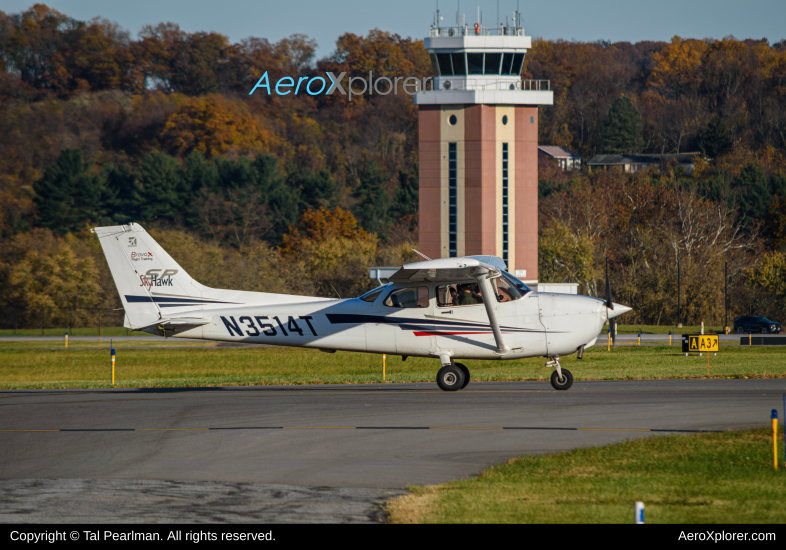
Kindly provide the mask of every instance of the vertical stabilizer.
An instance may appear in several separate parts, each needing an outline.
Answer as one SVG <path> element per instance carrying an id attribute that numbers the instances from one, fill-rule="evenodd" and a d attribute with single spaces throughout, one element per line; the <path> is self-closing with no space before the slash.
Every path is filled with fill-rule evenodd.
<path id="1" fill-rule="evenodd" d="M 139 224 L 132 224 L 126 225 L 94 228 L 93 232 L 98 236 L 101 245 L 126 313 L 126 325 L 130 328 L 138 328 L 152 325 L 165 316 L 175 313 L 201 309 L 203 304 L 202 291 L 204 287 L 192 279 L 185 271 Z"/>

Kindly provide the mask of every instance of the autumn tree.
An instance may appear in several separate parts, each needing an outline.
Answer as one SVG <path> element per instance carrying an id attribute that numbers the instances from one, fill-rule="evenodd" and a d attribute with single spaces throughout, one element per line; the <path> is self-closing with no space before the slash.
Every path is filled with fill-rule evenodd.
<path id="1" fill-rule="evenodd" d="M 538 272 L 540 280 L 547 282 L 579 282 L 583 288 L 587 288 L 594 275 L 593 270 L 593 245 L 591 241 L 586 235 L 578 234 L 572 234 L 568 227 L 558 221 L 553 221 L 539 234 L 538 247 Z"/>
<path id="2" fill-rule="evenodd" d="M 141 41 L 150 82 L 168 92 L 177 92 L 189 95 L 199 95 L 218 91 L 220 87 L 219 70 L 229 51 L 227 38 L 217 33 L 207 32 L 185 33 L 176 23 L 161 23 L 155 26 L 145 25 L 140 33 Z"/>
<path id="3" fill-rule="evenodd" d="M 259 152 L 268 152 L 276 140 L 257 118 L 250 114 L 242 103 L 233 102 L 220 95 L 213 94 L 201 97 L 183 99 L 180 108 L 169 116 L 160 134 L 160 138 L 171 153 L 178 155 L 186 155 L 196 150 L 207 158 L 223 154 L 230 150 L 238 153 Z"/>
<path id="4" fill-rule="evenodd" d="M 344 211 L 340 207 L 331 211 L 323 208 L 303 211 L 298 227 L 293 225 L 288 234 L 284 236 L 280 251 L 285 258 L 298 259 L 305 264 L 307 272 L 323 295 L 346 298 L 360 294 L 367 286 L 365 281 L 368 267 L 374 260 L 377 250 L 377 237 L 357 226 L 357 222 L 350 212 Z"/>

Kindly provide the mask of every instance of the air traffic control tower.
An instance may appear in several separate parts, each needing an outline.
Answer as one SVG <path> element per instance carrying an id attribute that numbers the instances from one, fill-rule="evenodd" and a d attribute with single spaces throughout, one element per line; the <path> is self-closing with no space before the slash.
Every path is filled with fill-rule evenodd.
<path id="1" fill-rule="evenodd" d="M 478 255 L 495 255 L 504 259 L 510 272 L 526 282 L 538 279 L 538 176 L 537 172 L 538 107 L 553 104 L 549 81 L 523 80 L 520 75 L 526 52 L 531 46 L 531 38 L 525 36 L 518 12 L 513 16 L 513 22 L 487 28 L 480 22 L 468 26 L 457 13 L 456 27 L 443 27 L 438 12 L 424 46 L 429 52 L 435 76 L 432 88 L 419 91 L 414 97 L 419 110 L 420 252 L 432 258 Z"/>

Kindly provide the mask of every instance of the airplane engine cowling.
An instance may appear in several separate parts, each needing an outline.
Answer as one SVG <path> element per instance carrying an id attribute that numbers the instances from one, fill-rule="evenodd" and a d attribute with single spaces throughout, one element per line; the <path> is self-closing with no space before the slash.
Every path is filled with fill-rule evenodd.
<path id="1" fill-rule="evenodd" d="M 576 295 L 552 293 L 538 294 L 541 321 L 546 331 L 548 355 L 566 355 L 575 353 L 580 346 L 586 344 L 597 337 L 606 319 L 605 302 L 596 298 Z"/>

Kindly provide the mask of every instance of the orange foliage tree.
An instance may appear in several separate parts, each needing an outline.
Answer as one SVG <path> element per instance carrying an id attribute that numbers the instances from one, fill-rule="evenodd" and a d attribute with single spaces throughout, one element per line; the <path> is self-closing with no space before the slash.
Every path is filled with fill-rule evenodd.
<path id="1" fill-rule="evenodd" d="M 268 152 L 274 149 L 279 140 L 256 118 L 249 113 L 244 104 L 232 101 L 220 95 L 212 94 L 202 97 L 184 98 L 178 110 L 169 116 L 159 136 L 163 144 L 172 152 L 178 155 L 185 155 L 195 150 L 210 158 L 231 151 L 241 154 L 252 152 Z"/>

